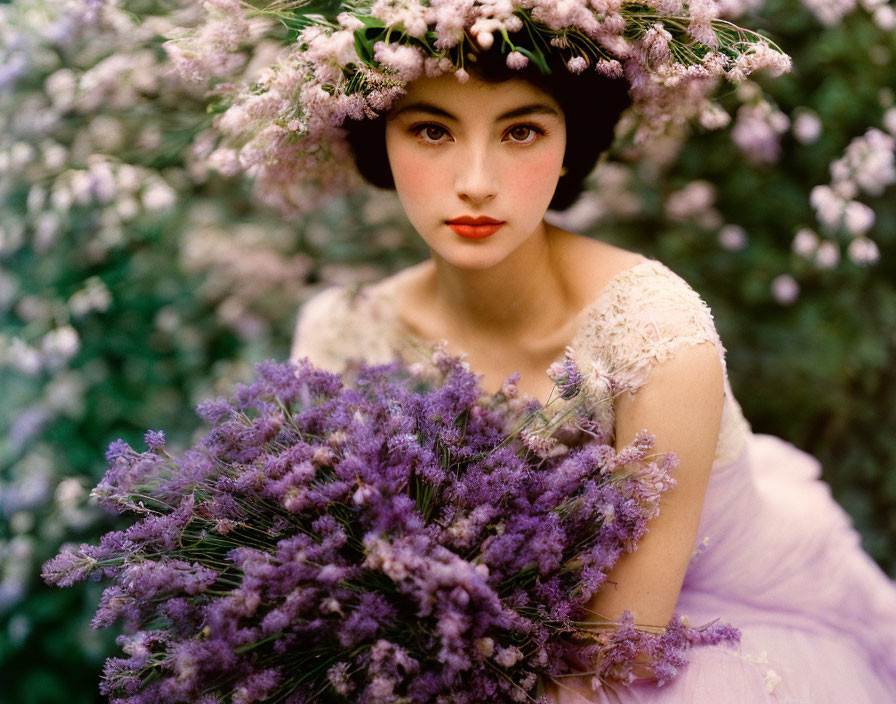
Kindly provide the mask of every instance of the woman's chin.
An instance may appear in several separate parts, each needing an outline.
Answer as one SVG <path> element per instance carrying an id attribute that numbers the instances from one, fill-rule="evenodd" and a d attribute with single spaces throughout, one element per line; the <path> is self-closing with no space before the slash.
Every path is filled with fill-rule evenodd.
<path id="1" fill-rule="evenodd" d="M 470 247 L 465 251 L 458 251 L 458 248 L 445 248 L 440 251 L 432 249 L 433 256 L 452 268 L 463 271 L 486 271 L 501 263 L 508 256 L 509 252 L 492 248 L 477 246 L 476 248 Z"/>

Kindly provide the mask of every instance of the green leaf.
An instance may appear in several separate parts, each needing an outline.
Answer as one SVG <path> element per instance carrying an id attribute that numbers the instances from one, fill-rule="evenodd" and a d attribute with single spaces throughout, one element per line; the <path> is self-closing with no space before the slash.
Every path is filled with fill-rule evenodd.
<path id="1" fill-rule="evenodd" d="M 548 74 L 552 73 L 548 65 L 542 52 L 536 48 L 534 52 L 520 46 L 516 46 L 515 50 L 524 55 L 538 67 L 543 74 Z"/>
<path id="2" fill-rule="evenodd" d="M 339 0 L 307 0 L 309 1 L 294 9 L 293 13 L 296 18 L 304 19 L 307 15 L 320 15 L 330 21 L 335 21 L 338 15 L 343 9 L 343 3 Z"/>
<path id="3" fill-rule="evenodd" d="M 356 30 L 354 33 L 354 41 L 356 53 L 363 63 L 368 64 L 372 64 L 374 59 L 374 48 L 375 41 L 367 36 L 367 30 Z"/>

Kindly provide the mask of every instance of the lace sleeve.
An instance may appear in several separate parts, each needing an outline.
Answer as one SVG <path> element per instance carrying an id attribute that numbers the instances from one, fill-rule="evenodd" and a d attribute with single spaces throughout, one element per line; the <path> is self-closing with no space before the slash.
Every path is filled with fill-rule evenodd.
<path id="1" fill-rule="evenodd" d="M 294 360 L 307 356 L 314 365 L 339 373 L 343 372 L 350 359 L 363 359 L 372 363 L 390 362 L 394 355 L 393 344 L 384 325 L 383 314 L 368 290 L 342 286 L 326 289 L 305 303 L 298 316 L 290 358 Z"/>
<path id="2" fill-rule="evenodd" d="M 343 327 L 340 323 L 345 317 L 347 310 L 347 298 L 345 290 L 340 287 L 333 287 L 318 293 L 303 305 L 298 316 L 290 357 L 294 361 L 306 357 L 315 365 L 334 371 L 342 372 L 344 363 L 340 359 L 340 352 L 344 352 L 343 346 L 338 344 L 340 335 L 339 328 Z"/>
<path id="3" fill-rule="evenodd" d="M 653 366 L 673 357 L 680 348 L 706 342 L 713 342 L 725 370 L 725 351 L 716 330 L 709 307 L 683 279 L 659 262 L 648 260 L 618 275 L 589 309 L 574 346 L 579 356 L 610 377 L 615 392 L 626 391 L 634 393 L 646 383 Z"/>

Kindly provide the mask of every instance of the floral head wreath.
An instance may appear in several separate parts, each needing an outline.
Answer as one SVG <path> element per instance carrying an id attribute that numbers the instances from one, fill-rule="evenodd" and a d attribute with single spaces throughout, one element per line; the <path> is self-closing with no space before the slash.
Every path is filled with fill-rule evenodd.
<path id="1" fill-rule="evenodd" d="M 260 197 L 289 215 L 308 211 L 326 194 L 345 191 L 358 181 L 342 123 L 380 116 L 403 94 L 406 84 L 420 77 L 454 73 L 461 82 L 468 78 L 467 67 L 477 51 L 498 47 L 511 70 L 532 64 L 549 74 L 548 54 L 558 55 L 572 74 L 592 71 L 628 81 L 638 124 L 635 139 L 643 139 L 671 123 L 696 116 L 709 127 L 722 111 L 706 98 L 721 77 L 736 83 L 763 67 L 776 75 L 790 70 L 790 58 L 765 37 L 719 18 L 717 0 L 642 0 L 351 0 L 275 0 L 258 6 L 235 0 L 204 0 L 208 15 L 201 26 L 180 33 L 165 46 L 181 76 L 201 81 L 235 72 L 240 66 L 239 46 L 256 41 L 274 19 L 286 26 L 284 50 L 252 83 L 219 85 L 215 93 L 225 98 L 214 123 L 224 140 L 209 157 L 214 167 L 231 176 L 243 170 L 255 176 Z"/>

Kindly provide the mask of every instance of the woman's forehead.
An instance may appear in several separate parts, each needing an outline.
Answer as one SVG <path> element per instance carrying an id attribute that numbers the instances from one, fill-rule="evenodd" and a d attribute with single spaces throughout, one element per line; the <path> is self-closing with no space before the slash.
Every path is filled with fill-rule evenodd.
<path id="1" fill-rule="evenodd" d="M 536 111 L 546 114 L 554 113 L 562 118 L 562 110 L 556 100 L 548 93 L 521 78 L 498 82 L 487 82 L 472 76 L 462 84 L 452 73 L 434 78 L 422 78 L 409 83 L 405 93 L 389 112 L 390 118 L 412 111 L 434 112 L 433 108 L 442 112 L 445 118 L 489 117 L 494 119 L 513 116 L 524 108 L 534 108 L 528 112 Z"/>

